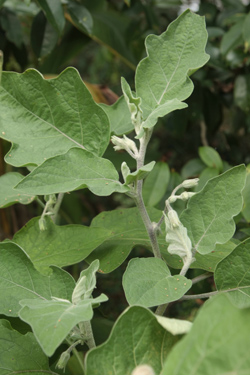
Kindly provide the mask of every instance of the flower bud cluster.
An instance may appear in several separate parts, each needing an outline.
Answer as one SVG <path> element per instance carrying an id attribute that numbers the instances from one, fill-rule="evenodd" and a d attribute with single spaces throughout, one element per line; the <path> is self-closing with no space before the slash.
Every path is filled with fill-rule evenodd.
<path id="1" fill-rule="evenodd" d="M 114 150 L 117 151 L 125 149 L 133 158 L 137 159 L 139 154 L 137 147 L 134 141 L 124 135 L 123 134 L 123 138 L 120 138 L 116 136 L 112 136 L 111 139 L 111 140 L 114 145 Z"/>

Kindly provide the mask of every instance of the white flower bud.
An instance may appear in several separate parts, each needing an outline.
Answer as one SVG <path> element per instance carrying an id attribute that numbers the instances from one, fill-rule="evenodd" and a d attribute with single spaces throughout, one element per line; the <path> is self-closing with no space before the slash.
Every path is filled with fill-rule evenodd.
<path id="1" fill-rule="evenodd" d="M 180 199 L 184 201 L 185 201 L 189 199 L 194 195 L 197 193 L 189 192 L 184 192 L 179 196 L 179 200 Z"/>
<path id="2" fill-rule="evenodd" d="M 120 138 L 116 136 L 112 136 L 111 139 L 111 140 L 114 145 L 115 152 L 116 151 L 121 150 L 123 149 L 127 151 L 127 152 L 131 154 L 131 152 L 133 156 L 136 157 L 138 156 L 138 150 L 136 145 L 135 142 L 124 135 L 123 134 L 123 138 Z"/>
<path id="3" fill-rule="evenodd" d="M 126 162 L 123 162 L 121 165 L 121 170 L 124 181 L 125 182 L 126 182 L 126 178 L 131 172 Z"/>
<path id="4" fill-rule="evenodd" d="M 67 351 L 66 351 L 62 353 L 56 365 L 57 368 L 60 369 L 65 369 L 66 366 L 68 361 L 70 358 L 70 353 Z"/>
<path id="5" fill-rule="evenodd" d="M 175 202 L 178 198 L 179 200 L 179 197 L 175 195 L 171 195 L 168 199 L 168 200 L 170 204 Z"/>
<path id="6" fill-rule="evenodd" d="M 182 182 L 182 184 L 181 184 L 183 188 L 192 188 L 198 185 L 199 179 L 200 178 L 196 178 L 192 179 L 188 179 Z"/>
<path id="7" fill-rule="evenodd" d="M 181 223 L 178 216 L 177 212 L 175 210 L 171 209 L 168 213 L 168 216 L 169 222 L 172 228 L 176 228 L 180 226 Z"/>

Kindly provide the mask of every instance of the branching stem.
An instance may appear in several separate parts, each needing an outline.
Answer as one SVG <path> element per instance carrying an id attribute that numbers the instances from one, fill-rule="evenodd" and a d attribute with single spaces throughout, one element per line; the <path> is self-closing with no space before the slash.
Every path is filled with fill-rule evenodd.
<path id="1" fill-rule="evenodd" d="M 84 337 L 87 345 L 88 345 L 89 349 L 95 348 L 96 346 L 95 340 L 93 334 L 91 323 L 91 321 L 87 321 L 79 323 L 79 326 L 81 333 Z"/>

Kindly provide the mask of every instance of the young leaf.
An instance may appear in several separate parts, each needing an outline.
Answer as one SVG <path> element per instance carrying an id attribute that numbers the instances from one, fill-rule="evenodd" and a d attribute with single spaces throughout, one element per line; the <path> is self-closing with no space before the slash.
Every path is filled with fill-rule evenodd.
<path id="1" fill-rule="evenodd" d="M 50 371 L 48 360 L 47 356 L 44 353 L 37 342 L 33 334 L 29 332 L 24 335 L 13 329 L 7 320 L 0 320 L 0 371 L 1 375 L 9 375 L 19 373 L 26 375 L 34 373 L 41 375 L 54 375 L 54 372 Z"/>
<path id="2" fill-rule="evenodd" d="M 23 228 L 14 235 L 13 241 L 21 247 L 28 255 L 36 268 L 36 269 L 45 274 L 51 271 L 49 266 L 54 265 L 59 267 L 68 266 L 79 262 L 86 258 L 93 250 L 111 236 L 111 232 L 103 228 L 92 228 L 81 225 L 69 225 L 59 226 L 55 225 L 49 217 L 45 217 L 45 222 L 46 230 L 41 231 L 39 227 L 39 218 L 34 218 L 27 223 Z"/>
<path id="3" fill-rule="evenodd" d="M 96 286 L 96 272 L 98 271 L 99 267 L 99 260 L 96 260 L 92 262 L 88 268 L 82 271 L 72 294 L 72 302 L 75 304 L 84 299 L 84 300 L 90 298 L 94 289 Z"/>
<path id="4" fill-rule="evenodd" d="M 133 258 L 129 263 L 123 277 L 123 286 L 128 303 L 131 305 L 137 304 L 146 307 L 152 307 L 178 300 L 191 288 L 192 282 L 181 275 L 171 276 L 170 272 L 166 264 L 163 260 L 155 258 Z"/>
<path id="5" fill-rule="evenodd" d="M 148 364 L 153 368 L 156 374 L 159 374 L 162 368 L 162 364 L 173 344 L 178 340 L 165 330 L 158 322 L 154 314 L 150 311 L 142 307 L 134 306 L 126 310 L 118 319 L 115 324 L 108 340 L 102 345 L 88 352 L 86 358 L 86 375 L 101 375 L 105 374 L 114 375 L 118 374 L 127 375 L 131 375 L 132 370 L 137 366 L 141 364 Z"/>
<path id="6" fill-rule="evenodd" d="M 210 180 L 202 190 L 191 198 L 186 209 L 179 218 L 185 227 L 186 227 L 194 249 L 201 254 L 207 254 L 214 250 L 216 243 L 222 244 L 230 240 L 235 230 L 235 224 L 233 218 L 241 211 L 242 205 L 242 197 L 241 193 L 245 184 L 246 170 L 244 164 L 231 169 L 217 177 Z"/>
<path id="7" fill-rule="evenodd" d="M 149 238 L 137 208 L 130 208 L 126 209 L 120 209 L 107 212 L 102 212 L 92 220 L 91 227 L 102 227 L 112 232 L 111 237 L 91 253 L 89 257 L 84 259 L 89 263 L 96 259 L 100 259 L 100 271 L 106 273 L 111 272 L 122 264 L 129 254 L 133 247 L 140 245 L 145 247 L 151 250 L 151 246 Z M 160 219 L 162 212 L 151 207 L 148 211 L 151 219 L 156 222 Z M 167 245 L 165 240 L 165 236 L 158 237 L 160 247 L 168 259 L 172 258 L 168 252 L 167 254 Z"/>
<path id="8" fill-rule="evenodd" d="M 32 193 L 38 195 L 44 195 L 62 192 L 67 192 L 88 187 L 94 194 L 101 196 L 107 196 L 115 192 L 127 192 L 129 188 L 121 184 L 118 179 L 119 177 L 118 173 L 111 162 L 106 159 L 98 157 L 87 151 L 79 148 L 72 148 L 66 153 L 49 159 L 36 168 L 16 186 L 18 190 L 20 190 L 28 194 Z"/>
<path id="9" fill-rule="evenodd" d="M 123 95 L 112 105 L 108 105 L 100 103 L 99 106 L 104 110 L 108 117 L 109 118 L 110 126 L 111 133 L 118 136 L 121 136 L 130 132 L 134 129 L 134 127 L 131 121 L 131 116 L 126 102 Z"/>
<path id="10" fill-rule="evenodd" d="M 65 299 L 70 299 L 75 285 L 73 278 L 67 272 L 55 267 L 52 268 L 53 272 L 51 275 L 47 276 L 42 275 L 35 269 L 30 260 L 21 248 L 12 242 L 2 242 L 0 245 L 0 290 L 1 296 L 0 313 L 9 316 L 18 316 L 18 312 L 20 309 L 19 301 L 22 299 L 34 299 L 37 301 L 39 297 L 41 300 L 50 299 L 52 296 Z"/>
<path id="11" fill-rule="evenodd" d="M 227 294 L 228 297 L 234 305 L 240 308 L 250 307 L 250 275 L 249 271 L 250 267 L 250 259 L 249 255 L 250 249 L 250 239 L 248 239 L 241 243 L 225 258 L 217 265 L 215 272 L 215 282 L 218 290 L 221 291 L 226 290 L 230 290 Z"/>
<path id="12" fill-rule="evenodd" d="M 0 136 L 12 143 L 12 147 L 5 160 L 10 164 L 17 166 L 29 164 L 40 164 L 46 159 L 66 152 L 73 147 L 83 148 L 98 155 L 103 154 L 109 142 L 109 122 L 105 113 L 93 100 L 76 69 L 68 68 L 57 77 L 46 81 L 38 71 L 31 69 L 22 74 L 7 72 L 3 72 L 0 90 Z"/>
<path id="13" fill-rule="evenodd" d="M 155 206 L 163 197 L 166 192 L 167 188 L 170 178 L 170 171 L 167 163 L 163 162 L 157 162 L 154 168 L 150 174 L 146 178 L 143 185 L 143 196 L 144 202 L 146 206 Z"/>
<path id="14" fill-rule="evenodd" d="M 205 47 L 207 39 L 207 33 L 205 27 L 204 18 L 194 14 L 188 10 L 171 23 L 166 32 L 159 36 L 151 35 L 147 37 L 146 42 L 147 57 L 140 62 L 137 68 L 135 80 L 136 84 L 136 95 L 142 98 L 142 102 L 143 118 L 146 119 L 157 107 L 160 112 L 161 117 L 164 111 L 160 107 L 166 105 L 167 101 L 175 100 L 182 101 L 189 97 L 193 90 L 193 84 L 189 77 L 190 74 L 205 64 L 208 60 L 208 56 L 205 52 Z"/>
<path id="15" fill-rule="evenodd" d="M 16 203 L 27 204 L 31 203 L 35 198 L 35 196 L 33 195 L 24 193 L 13 188 L 23 179 L 24 176 L 16 172 L 10 172 L 5 174 L 0 177 L 0 208 L 7 207 Z"/>
<path id="16" fill-rule="evenodd" d="M 56 349 L 62 342 L 70 332 L 78 323 L 88 321 L 92 319 L 93 313 L 92 305 L 107 301 L 107 297 L 103 294 L 99 296 L 100 297 L 83 300 L 75 304 L 65 300 L 41 300 L 37 299 L 19 301 L 22 308 L 19 313 L 20 318 L 31 325 L 34 334 L 45 353 L 49 356 L 53 355 Z"/>
<path id="17" fill-rule="evenodd" d="M 197 317 L 194 322 L 191 330 L 173 349 L 169 355 L 163 367 L 161 375 L 184 375 L 237 374 L 248 374 L 250 366 L 249 347 L 249 332 L 250 328 L 249 309 L 241 310 L 232 305 L 225 295 L 219 295 L 206 302 L 199 312 Z"/>
<path id="18" fill-rule="evenodd" d="M 125 179 L 125 184 L 128 185 L 134 182 L 135 181 L 143 179 L 152 171 L 155 165 L 155 161 L 153 161 L 149 163 L 140 168 L 134 172 L 127 175 Z"/>
<path id="19" fill-rule="evenodd" d="M 184 320 L 179 319 L 169 318 L 162 316 L 156 315 L 157 320 L 162 326 L 164 328 L 173 335 L 184 334 L 190 331 L 192 324 L 190 321 Z"/>

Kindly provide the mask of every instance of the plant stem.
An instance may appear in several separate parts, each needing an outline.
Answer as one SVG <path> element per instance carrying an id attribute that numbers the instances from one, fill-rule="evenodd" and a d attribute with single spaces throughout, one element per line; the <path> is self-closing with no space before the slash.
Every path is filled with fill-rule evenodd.
<path id="1" fill-rule="evenodd" d="M 192 279 L 192 285 L 193 285 L 212 276 L 212 273 L 208 272 L 205 273 L 200 275 Z"/>
<path id="2" fill-rule="evenodd" d="M 58 212 L 60 208 L 64 195 L 64 193 L 59 193 L 57 199 L 57 201 L 54 207 L 53 212 L 53 216 L 51 217 L 54 223 L 55 223 L 57 218 Z"/>
<path id="3" fill-rule="evenodd" d="M 153 253 L 156 258 L 161 258 L 161 255 L 158 242 L 157 240 L 156 231 L 146 209 L 142 195 L 143 180 L 138 180 L 136 184 L 136 194 L 134 198 L 142 219 L 150 239 L 151 244 Z M 139 155 L 137 159 L 137 170 L 143 166 L 146 152 L 147 146 L 152 134 L 152 130 L 145 129 L 145 133 L 140 140 L 140 144 Z"/>
<path id="4" fill-rule="evenodd" d="M 94 338 L 91 323 L 91 321 L 87 321 L 79 323 L 79 327 L 82 334 L 84 335 L 87 346 L 88 344 L 89 349 L 96 347 L 95 339 Z"/>
<path id="5" fill-rule="evenodd" d="M 85 373 L 84 370 L 84 364 L 80 355 L 76 348 L 74 347 L 72 350 L 73 353 L 77 359 L 80 366 L 83 372 L 83 374 Z"/>
<path id="6" fill-rule="evenodd" d="M 165 312 L 168 305 L 168 303 L 161 305 L 158 306 L 155 312 L 156 315 L 163 316 Z"/>
<path id="7" fill-rule="evenodd" d="M 199 299 L 208 298 L 219 293 L 220 292 L 229 292 L 227 291 L 213 291 L 215 292 L 210 292 L 201 294 L 191 295 L 184 295 L 180 300 L 180 301 L 185 300 Z"/>

